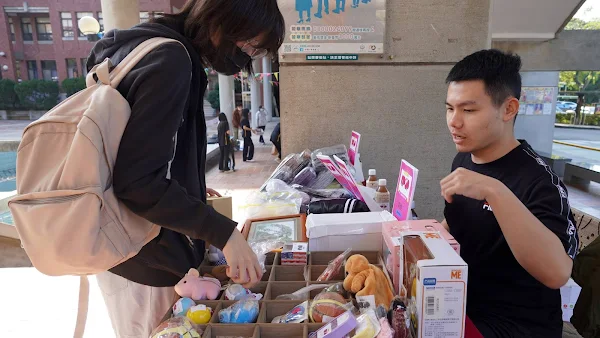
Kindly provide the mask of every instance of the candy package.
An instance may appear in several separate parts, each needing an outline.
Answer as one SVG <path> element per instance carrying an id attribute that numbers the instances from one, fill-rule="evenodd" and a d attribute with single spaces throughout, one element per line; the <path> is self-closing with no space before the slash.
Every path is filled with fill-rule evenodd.
<path id="1" fill-rule="evenodd" d="M 304 322 L 308 317 L 308 306 L 309 302 L 306 301 L 296 306 L 284 315 L 275 317 L 271 323 L 279 324 L 300 323 Z"/>
<path id="2" fill-rule="evenodd" d="M 327 268 L 323 272 L 317 279 L 316 282 L 328 281 L 330 280 L 341 271 L 342 267 L 343 267 L 344 261 L 351 252 L 351 248 L 347 249 L 328 264 Z"/>
<path id="3" fill-rule="evenodd" d="M 200 338 L 203 332 L 203 330 L 195 325 L 186 317 L 178 316 L 169 319 L 160 324 L 150 335 L 151 338 Z"/>
<path id="4" fill-rule="evenodd" d="M 255 323 L 257 319 L 259 312 L 259 303 L 257 300 L 249 299 L 243 299 L 224 309 L 220 310 L 218 315 L 220 323 Z"/>

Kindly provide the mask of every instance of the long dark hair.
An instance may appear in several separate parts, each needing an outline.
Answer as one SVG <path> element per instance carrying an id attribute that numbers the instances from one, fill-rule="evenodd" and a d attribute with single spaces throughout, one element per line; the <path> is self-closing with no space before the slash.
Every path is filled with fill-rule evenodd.
<path id="1" fill-rule="evenodd" d="M 221 59 L 229 55 L 234 55 L 237 41 L 248 41 L 264 33 L 261 44 L 255 47 L 266 49 L 271 56 L 275 56 L 285 37 L 285 25 L 283 17 L 277 4 L 277 0 L 189 0 L 179 14 L 169 14 L 153 19 L 152 22 L 159 23 L 174 23 L 183 22 L 185 36 L 189 38 L 202 56 L 205 63 L 210 66 L 209 55 Z M 214 49 L 211 37 L 215 37 L 218 47 Z M 246 67 L 248 72 L 252 72 L 251 62 Z"/>
<path id="2" fill-rule="evenodd" d="M 226 122 L 228 121 L 225 113 L 220 113 L 218 117 L 220 122 Z"/>
<path id="3" fill-rule="evenodd" d="M 248 108 L 244 108 L 242 111 L 242 118 L 245 119 L 249 119 L 249 110 Z"/>

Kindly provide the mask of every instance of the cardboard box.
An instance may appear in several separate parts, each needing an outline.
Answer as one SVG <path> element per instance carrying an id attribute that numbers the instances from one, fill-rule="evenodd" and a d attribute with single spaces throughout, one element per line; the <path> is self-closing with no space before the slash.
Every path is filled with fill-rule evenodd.
<path id="1" fill-rule="evenodd" d="M 295 242 L 291 243 L 287 243 L 283 248 L 281 255 L 281 265 L 307 265 L 308 251 L 308 243 L 304 242 Z"/>
<path id="2" fill-rule="evenodd" d="M 391 277 L 393 275 L 394 290 L 400 294 L 400 266 L 401 266 L 399 249 L 400 251 L 399 238 L 403 232 L 410 231 L 429 231 L 438 232 L 450 245 L 460 255 L 460 245 L 446 229 L 438 222 L 434 220 L 411 220 L 409 221 L 398 221 L 383 223 L 382 228 L 383 242 L 382 253 L 386 268 Z"/>
<path id="3" fill-rule="evenodd" d="M 395 220 L 391 213 L 384 211 L 382 212 L 356 213 L 346 214 L 312 214 L 308 216 L 306 224 L 306 234 L 309 240 L 309 246 L 311 251 L 343 251 L 348 248 L 352 248 L 353 251 L 357 250 L 364 251 L 379 251 L 382 247 L 382 239 L 381 232 L 383 223 Z"/>
<path id="4" fill-rule="evenodd" d="M 401 273 L 402 288 L 407 290 L 408 302 L 408 308 L 411 320 L 411 329 L 414 338 L 433 337 L 464 337 L 465 331 L 467 284 L 468 270 L 467 264 L 461 258 L 442 237 L 438 232 L 405 231 L 399 239 L 404 269 L 400 269 Z"/>
<path id="5" fill-rule="evenodd" d="M 213 207 L 216 211 L 225 216 L 231 219 L 233 218 L 232 196 L 226 196 L 224 197 L 209 197 L 207 200 L 207 204 Z"/>
<path id="6" fill-rule="evenodd" d="M 573 314 L 574 307 L 581 292 L 581 288 L 574 280 L 570 278 L 566 285 L 560 288 L 562 304 L 563 321 L 570 322 L 571 318 Z"/>

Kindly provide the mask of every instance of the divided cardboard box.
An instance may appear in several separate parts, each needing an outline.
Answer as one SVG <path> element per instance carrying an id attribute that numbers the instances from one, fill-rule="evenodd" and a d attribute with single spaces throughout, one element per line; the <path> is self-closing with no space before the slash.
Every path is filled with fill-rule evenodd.
<path id="1" fill-rule="evenodd" d="M 307 338 L 311 332 L 315 332 L 325 324 L 307 322 L 299 324 L 272 324 L 271 321 L 277 316 L 283 315 L 306 300 L 314 298 L 321 290 L 313 291 L 307 299 L 293 301 L 283 300 L 274 300 L 280 295 L 292 293 L 306 286 L 314 284 L 331 284 L 342 282 L 345 277 L 345 270 L 334 276 L 333 280 L 325 282 L 315 282 L 331 261 L 342 252 L 310 252 L 308 265 L 302 266 L 285 266 L 281 265 L 280 253 L 272 253 L 267 256 L 266 267 L 267 271 L 263 276 L 262 281 L 255 287 L 250 290 L 255 293 L 263 293 L 263 300 L 259 301 L 260 309 L 257 324 L 221 324 L 218 320 L 218 312 L 222 309 L 232 305 L 236 302 L 225 300 L 223 291 L 218 300 L 210 301 L 197 301 L 196 304 L 203 304 L 212 308 L 213 315 L 209 324 L 199 326 L 204 330 L 203 338 L 213 338 L 221 336 L 265 338 Z M 352 251 L 351 254 L 363 254 L 371 263 L 383 269 L 381 254 L 376 251 Z M 202 275 L 211 271 L 213 267 L 204 264 L 198 269 Z M 172 313 L 170 310 L 164 317 L 163 321 L 171 317 Z M 388 283 L 392 284 L 388 276 Z"/>

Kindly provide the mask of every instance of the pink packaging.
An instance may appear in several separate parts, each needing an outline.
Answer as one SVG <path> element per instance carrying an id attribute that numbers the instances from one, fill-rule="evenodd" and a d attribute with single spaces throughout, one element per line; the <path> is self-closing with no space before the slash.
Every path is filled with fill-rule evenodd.
<path id="1" fill-rule="evenodd" d="M 388 273 L 392 278 L 394 286 L 394 290 L 399 293 L 401 292 L 400 287 L 400 256 L 399 250 L 401 246 L 401 236 L 403 232 L 412 231 L 436 231 L 449 243 L 456 253 L 460 255 L 460 245 L 454 238 L 440 223 L 435 220 L 410 220 L 404 221 L 387 222 L 382 224 L 383 246 L 382 250 L 383 256 Z"/>

